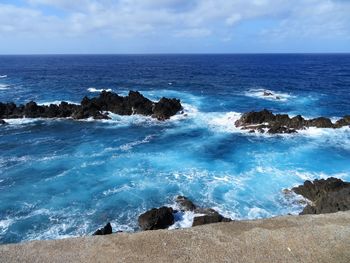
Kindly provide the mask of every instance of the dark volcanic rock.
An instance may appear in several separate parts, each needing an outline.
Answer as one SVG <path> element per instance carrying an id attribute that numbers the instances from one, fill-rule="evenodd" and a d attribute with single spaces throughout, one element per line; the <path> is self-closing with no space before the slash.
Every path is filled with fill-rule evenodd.
<path id="1" fill-rule="evenodd" d="M 130 91 L 127 97 L 123 97 L 111 92 L 103 91 L 98 97 L 92 98 L 84 97 L 80 105 L 70 104 L 66 102 L 63 102 L 59 105 L 42 106 L 32 101 L 23 106 L 12 103 L 0 103 L 0 118 L 21 118 L 25 117 L 30 118 L 62 118 L 85 119 L 89 118 L 100 119 L 110 119 L 107 112 L 111 112 L 120 115 L 125 115 L 140 114 L 146 116 L 151 116 L 160 120 L 168 119 L 182 109 L 180 101 L 175 99 L 162 98 L 159 102 L 155 103 L 144 97 L 143 95 L 136 91 Z"/>
<path id="2" fill-rule="evenodd" d="M 311 127 L 324 128 L 333 128 L 334 126 L 330 119 L 328 118 L 323 117 L 319 117 L 308 121 L 308 125 Z"/>
<path id="3" fill-rule="evenodd" d="M 264 132 L 262 129 L 268 128 L 268 133 L 272 134 L 289 133 L 296 133 L 300 129 L 304 129 L 308 127 L 327 128 L 339 128 L 345 126 L 350 125 L 350 116 L 346 116 L 338 121 L 334 124 L 332 122 L 329 118 L 321 117 L 309 120 L 305 120 L 302 116 L 298 115 L 292 118 L 291 118 L 286 114 L 279 114 L 275 115 L 270 111 L 265 109 L 259 112 L 252 112 L 244 113 L 240 119 L 235 122 L 235 126 L 244 129 L 253 130 L 257 130 L 260 132 Z"/>
<path id="4" fill-rule="evenodd" d="M 168 207 L 163 207 L 159 208 L 154 208 L 140 215 L 138 219 L 139 226 L 140 226 L 142 230 L 151 230 L 164 229 L 168 227 L 174 223 L 174 220 L 173 209 Z"/>
<path id="5" fill-rule="evenodd" d="M 183 196 L 177 196 L 176 200 L 175 200 L 176 202 L 179 206 L 181 210 L 182 211 L 194 211 L 196 209 L 196 205 L 190 200 L 187 197 Z"/>
<path id="6" fill-rule="evenodd" d="M 294 129 L 292 129 L 282 126 L 275 126 L 271 127 L 268 131 L 269 134 L 287 134 L 296 133 L 298 132 Z"/>
<path id="7" fill-rule="evenodd" d="M 272 112 L 265 109 L 259 112 L 252 112 L 244 113 L 240 119 L 235 122 L 235 124 L 237 127 L 241 126 L 254 125 L 258 124 L 269 123 L 275 120 L 275 115 L 272 114 Z"/>
<path id="8" fill-rule="evenodd" d="M 105 235 L 112 234 L 112 227 L 110 223 L 107 223 L 103 228 L 99 229 L 96 231 L 95 231 L 93 235 Z"/>
<path id="9" fill-rule="evenodd" d="M 344 117 L 337 121 L 336 120 L 335 126 L 338 127 L 349 126 L 350 124 L 350 116 L 344 116 Z"/>
<path id="10" fill-rule="evenodd" d="M 182 107 L 179 99 L 173 99 L 163 98 L 165 97 L 161 98 L 159 102 L 154 105 L 153 110 L 153 117 L 157 118 L 159 120 L 163 120 L 168 119 L 182 109 Z"/>
<path id="11" fill-rule="evenodd" d="M 228 222 L 232 221 L 231 219 L 223 217 L 223 216 L 213 209 L 204 209 L 200 208 L 195 210 L 195 213 L 200 214 L 202 215 L 196 216 L 195 215 L 192 226 L 196 226 L 201 225 L 215 223 L 224 222 Z"/>
<path id="12" fill-rule="evenodd" d="M 7 124 L 4 120 L 0 119 L 0 125 L 4 125 Z"/>
<path id="13" fill-rule="evenodd" d="M 331 177 L 326 180 L 322 179 L 313 181 L 313 182 L 306 180 L 303 185 L 296 187 L 292 189 L 295 193 L 299 194 L 313 202 L 312 204 L 307 205 L 301 213 L 302 214 L 313 214 L 330 213 L 334 212 L 350 210 L 350 183 L 346 182 L 336 178 Z"/>

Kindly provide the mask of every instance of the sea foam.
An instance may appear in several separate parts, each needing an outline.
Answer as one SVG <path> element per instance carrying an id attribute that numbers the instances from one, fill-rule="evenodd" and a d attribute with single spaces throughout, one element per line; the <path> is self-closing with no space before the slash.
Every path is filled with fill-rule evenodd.
<path id="1" fill-rule="evenodd" d="M 279 101 L 284 102 L 290 99 L 296 97 L 291 95 L 290 94 L 266 89 L 259 88 L 257 89 L 251 89 L 246 92 L 245 95 L 249 97 L 253 97 L 268 100 L 275 101 Z M 263 94 L 267 93 L 270 95 L 265 95 Z"/>
<path id="2" fill-rule="evenodd" d="M 87 90 L 92 93 L 101 93 L 103 91 L 112 92 L 112 89 L 97 89 L 93 87 L 89 88 Z"/>

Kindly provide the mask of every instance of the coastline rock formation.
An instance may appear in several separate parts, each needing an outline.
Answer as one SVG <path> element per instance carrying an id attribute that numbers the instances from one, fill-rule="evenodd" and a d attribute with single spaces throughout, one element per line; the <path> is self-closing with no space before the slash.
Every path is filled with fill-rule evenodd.
<path id="1" fill-rule="evenodd" d="M 110 119 L 107 112 L 111 112 L 120 115 L 129 115 L 138 114 L 146 116 L 151 116 L 160 120 L 164 120 L 168 119 L 182 109 L 181 102 L 177 99 L 161 98 L 159 102 L 153 102 L 145 97 L 137 91 L 130 91 L 128 96 L 123 97 L 111 92 L 102 91 L 98 97 L 92 98 L 84 97 L 80 105 L 72 104 L 66 102 L 62 102 L 58 105 L 52 104 L 48 106 L 44 105 L 38 105 L 36 102 L 32 101 L 24 105 L 17 105 L 13 103 L 0 103 L 0 118 L 8 119 L 28 117 L 29 118 L 63 118 L 84 119 L 88 118 L 99 119 Z"/>
<path id="2" fill-rule="evenodd" d="M 0 125 L 6 125 L 7 124 L 4 120 L 0 119 Z"/>
<path id="3" fill-rule="evenodd" d="M 159 208 L 154 208 L 140 215 L 138 219 L 138 222 L 142 230 L 150 230 L 165 229 L 174 223 L 174 220 L 173 209 L 169 207 L 163 207 Z"/>
<path id="4" fill-rule="evenodd" d="M 328 118 L 323 117 L 307 120 L 300 115 L 291 118 L 286 114 L 274 114 L 270 111 L 265 109 L 259 112 L 248 112 L 243 114 L 240 119 L 235 122 L 235 126 L 243 129 L 247 129 L 253 132 L 257 131 L 263 134 L 267 129 L 267 133 L 273 134 L 290 133 L 296 133 L 297 130 L 304 129 L 309 127 L 324 128 L 339 128 L 350 125 L 350 116 L 346 116 L 334 123 Z"/>
<path id="5" fill-rule="evenodd" d="M 144 213 L 139 216 L 138 221 L 139 225 L 142 230 L 150 230 L 165 229 L 175 223 L 175 218 L 174 214 L 178 212 L 177 210 L 174 210 L 170 207 L 162 207 L 158 208 L 153 208 Z M 192 227 L 195 226 L 214 223 L 223 222 L 228 222 L 232 221 L 232 220 L 223 216 L 213 209 L 209 208 L 199 208 L 190 200 L 184 196 L 177 196 L 175 200 L 179 207 L 182 212 L 194 212 L 194 217 Z"/>
<path id="6" fill-rule="evenodd" d="M 311 204 L 308 204 L 300 214 L 302 215 L 307 214 L 313 214 L 334 213 L 334 212 L 350 210 L 350 183 L 346 182 L 336 178 L 330 177 L 332 178 L 310 181 L 305 181 L 304 184 L 297 187 L 291 188 L 295 193 L 301 195 L 312 202 Z"/>
<path id="7" fill-rule="evenodd" d="M 96 231 L 95 231 L 93 235 L 105 235 L 112 234 L 112 227 L 110 223 L 108 222 L 103 228 L 99 229 Z"/>

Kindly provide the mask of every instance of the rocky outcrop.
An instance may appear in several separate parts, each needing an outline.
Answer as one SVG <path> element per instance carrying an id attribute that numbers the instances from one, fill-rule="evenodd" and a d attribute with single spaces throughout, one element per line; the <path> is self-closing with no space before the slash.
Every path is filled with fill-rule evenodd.
<path id="1" fill-rule="evenodd" d="M 213 209 L 207 208 L 198 208 L 200 209 L 196 209 L 195 212 L 198 215 L 195 215 L 192 226 L 197 226 L 207 224 L 223 222 L 228 222 L 233 221 L 229 218 L 226 218 Z"/>
<path id="2" fill-rule="evenodd" d="M 4 120 L 0 119 L 0 125 L 4 125 L 7 124 Z"/>
<path id="3" fill-rule="evenodd" d="M 105 235 L 112 234 L 112 227 L 110 223 L 107 223 L 103 228 L 99 229 L 96 231 L 95 231 L 93 235 Z"/>
<path id="4" fill-rule="evenodd" d="M 159 208 L 154 208 L 140 215 L 138 219 L 139 226 L 140 226 L 142 230 L 150 230 L 165 229 L 174 223 L 174 220 L 173 209 L 169 207 L 161 207 Z"/>
<path id="5" fill-rule="evenodd" d="M 232 221 L 231 219 L 227 218 L 226 218 L 213 209 L 209 208 L 200 208 L 196 206 L 193 202 L 186 197 L 184 196 L 177 196 L 176 200 L 175 200 L 180 208 L 181 211 L 193 211 L 195 215 L 193 221 L 192 226 L 195 226 L 207 224 L 223 222 L 228 222 Z"/>
<path id="6" fill-rule="evenodd" d="M 257 131 L 263 133 L 266 131 L 271 134 L 292 133 L 296 133 L 297 130 L 304 129 L 309 127 L 326 128 L 338 128 L 350 125 L 350 116 L 346 116 L 334 123 L 328 118 L 323 117 L 307 120 L 300 115 L 291 118 L 286 114 L 274 114 L 270 111 L 265 109 L 259 112 L 252 112 L 244 113 L 239 120 L 235 121 L 235 126 L 244 129 L 248 129 L 251 131 Z"/>
<path id="7" fill-rule="evenodd" d="M 295 193 L 301 195 L 312 202 L 304 208 L 304 210 L 299 214 L 319 214 L 350 210 L 350 183 L 346 182 L 336 178 L 331 177 L 326 180 L 325 179 L 310 181 L 305 181 L 304 184 L 299 186 L 292 189 Z"/>
<path id="8" fill-rule="evenodd" d="M 180 100 L 176 99 L 161 98 L 159 102 L 153 102 L 145 97 L 137 91 L 130 91 L 128 96 L 123 97 L 111 92 L 103 91 L 98 97 L 92 98 L 84 97 L 80 105 L 70 104 L 66 102 L 62 102 L 58 105 L 52 104 L 48 106 L 44 105 L 38 105 L 36 102 L 32 101 L 24 105 L 17 105 L 13 103 L 0 103 L 0 118 L 12 119 L 13 118 L 21 118 L 25 117 L 30 118 L 62 118 L 85 119 L 89 118 L 98 119 L 108 119 L 110 118 L 106 112 L 111 112 L 120 115 L 129 115 L 138 114 L 146 116 L 151 116 L 160 120 L 165 120 L 174 115 L 182 109 Z"/>

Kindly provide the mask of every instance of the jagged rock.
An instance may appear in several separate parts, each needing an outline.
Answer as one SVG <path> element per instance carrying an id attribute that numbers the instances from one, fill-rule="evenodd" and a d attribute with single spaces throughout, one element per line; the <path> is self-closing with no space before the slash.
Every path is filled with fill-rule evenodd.
<path id="1" fill-rule="evenodd" d="M 314 118 L 316 119 L 309 120 L 308 125 L 312 127 L 323 128 L 333 128 L 334 126 L 330 119 L 328 118 L 322 117 L 318 117 L 320 118 Z"/>
<path id="2" fill-rule="evenodd" d="M 194 211 L 196 209 L 196 205 L 190 200 L 187 197 L 183 196 L 177 196 L 176 200 L 175 200 L 176 202 L 179 206 L 181 211 Z"/>
<path id="3" fill-rule="evenodd" d="M 25 117 L 32 118 L 66 118 L 70 117 L 74 119 L 84 119 L 88 118 L 101 119 L 109 119 L 107 112 L 111 112 L 120 115 L 126 115 L 139 114 L 147 116 L 152 116 L 160 120 L 168 119 L 182 109 L 180 100 L 174 99 L 162 98 L 159 102 L 154 103 L 136 91 L 130 91 L 127 97 L 123 97 L 111 92 L 103 91 L 99 96 L 91 99 L 87 97 L 84 97 L 80 105 L 70 104 L 66 102 L 61 102 L 60 105 L 56 105 L 42 106 L 32 101 L 24 105 L 17 105 L 13 103 L 0 103 L 0 118 L 21 118 Z"/>
<path id="4" fill-rule="evenodd" d="M 157 118 L 159 120 L 164 120 L 168 119 L 172 116 L 175 115 L 178 111 L 182 110 L 182 106 L 181 105 L 180 100 L 176 99 L 172 99 L 164 98 L 165 97 L 161 98 L 159 102 L 154 105 L 153 110 L 153 117 Z"/>
<path id="5" fill-rule="evenodd" d="M 344 116 L 344 117 L 340 119 L 337 122 L 336 120 L 335 126 L 338 127 L 349 126 L 350 124 L 350 116 Z"/>
<path id="6" fill-rule="evenodd" d="M 99 229 L 96 231 L 95 231 L 93 235 L 105 235 L 112 234 L 112 227 L 110 223 L 107 223 L 103 228 Z"/>
<path id="7" fill-rule="evenodd" d="M 0 119 L 0 125 L 4 125 L 7 124 L 4 120 Z"/>
<path id="8" fill-rule="evenodd" d="M 274 126 L 272 127 L 268 130 L 269 135 L 270 134 L 287 134 L 296 133 L 298 132 L 294 129 L 291 129 L 286 127 L 280 126 Z"/>
<path id="9" fill-rule="evenodd" d="M 319 180 L 309 181 L 305 181 L 303 185 L 296 187 L 292 189 L 294 192 L 301 195 L 312 202 L 312 204 L 308 204 L 300 214 L 313 214 L 330 213 L 334 212 L 350 210 L 350 183 L 346 182 L 336 178 L 331 177 L 326 180 L 323 179 Z"/>
<path id="10" fill-rule="evenodd" d="M 321 117 L 309 120 L 305 120 L 302 116 L 298 115 L 292 118 L 291 118 L 286 114 L 278 114 L 274 115 L 271 111 L 265 109 L 259 112 L 252 112 L 244 113 L 240 119 L 235 122 L 235 126 L 242 129 L 257 130 L 260 132 L 264 132 L 263 128 L 264 129 L 268 129 L 268 133 L 274 134 L 283 133 L 294 133 L 300 129 L 304 129 L 308 127 L 327 128 L 339 128 L 343 126 L 350 125 L 350 116 L 346 116 L 338 121 L 334 124 L 332 122 L 329 118 Z"/>
<path id="11" fill-rule="evenodd" d="M 229 218 L 226 218 L 221 215 L 216 211 L 214 209 L 210 209 L 206 208 L 205 209 L 201 208 L 200 209 L 196 209 L 195 212 L 196 214 L 200 214 L 202 215 L 195 216 L 193 222 L 192 226 L 194 227 L 195 226 L 207 224 L 222 222 L 228 222 L 233 221 Z"/>
<path id="12" fill-rule="evenodd" d="M 274 94 L 270 92 L 266 91 L 264 91 L 263 96 L 273 96 Z"/>
<path id="13" fill-rule="evenodd" d="M 151 230 L 164 229 L 168 227 L 174 223 L 174 220 L 173 209 L 169 207 L 163 207 L 159 208 L 154 208 L 140 215 L 138 219 L 139 226 L 140 226 L 142 230 Z"/>

